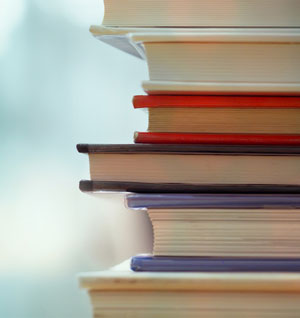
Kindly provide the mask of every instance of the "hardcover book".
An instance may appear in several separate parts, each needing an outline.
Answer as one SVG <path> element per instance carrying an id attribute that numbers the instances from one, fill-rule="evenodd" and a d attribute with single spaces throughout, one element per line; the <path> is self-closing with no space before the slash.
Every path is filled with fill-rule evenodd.
<path id="1" fill-rule="evenodd" d="M 280 204 L 277 208 L 272 208 L 268 207 L 262 208 L 235 207 L 233 208 L 193 207 L 181 208 L 177 207 L 167 208 L 163 207 L 159 208 L 153 207 L 147 208 L 147 212 L 152 223 L 154 240 L 153 245 L 153 256 L 182 257 L 230 257 L 249 258 L 300 258 L 300 242 L 299 238 L 300 224 L 300 208 L 291 209 L 291 205 L 287 208 L 280 208 Z"/>
<path id="2" fill-rule="evenodd" d="M 181 192 L 179 185 L 205 186 L 207 185 L 224 187 L 225 186 L 248 186 L 252 187 L 287 186 L 300 186 L 300 148 L 284 146 L 226 146 L 204 145 L 145 145 L 141 144 L 119 145 L 105 145 L 81 144 L 77 146 L 79 152 L 87 153 L 89 155 L 91 180 L 95 182 L 129 182 L 159 184 L 163 187 L 170 184 L 177 185 L 177 192 Z"/>
<path id="3" fill-rule="evenodd" d="M 212 0 L 208 1 L 190 0 L 183 2 L 179 0 L 124 0 L 120 1 L 114 0 L 105 0 L 105 13 L 103 21 L 103 25 L 109 26 L 144 27 L 234 27 L 300 27 L 300 19 L 299 14 L 300 8 L 300 4 L 298 0 L 274 0 L 270 1 L 266 0 Z"/>
<path id="4" fill-rule="evenodd" d="M 300 140 L 300 97 L 270 97 L 264 96 L 260 97 L 256 96 L 170 96 L 159 95 L 161 96 L 135 96 L 133 99 L 133 104 L 135 108 L 147 110 L 148 114 L 148 132 L 153 134 L 139 133 L 136 137 L 136 141 L 141 142 L 150 140 L 174 140 L 191 140 L 209 143 L 209 141 L 239 143 L 260 141 L 266 143 L 274 143 L 295 142 L 299 144 Z"/>
<path id="5" fill-rule="evenodd" d="M 142 59 L 147 59 L 150 77 L 150 81 L 143 82 L 143 89 L 149 94 L 154 95 L 159 94 L 196 95 L 200 94 L 217 95 L 238 95 L 242 94 L 265 95 L 300 95 L 299 65 L 298 61 L 299 51 L 299 40 L 300 28 L 183 28 L 165 28 L 117 27 L 91 26 L 91 33 L 100 40 Z"/>
<path id="6" fill-rule="evenodd" d="M 224 318 L 224 316 L 237 318 L 242 317 L 250 318 L 255 317 L 263 318 L 276 316 L 281 317 L 295 318 L 299 316 L 300 306 L 299 300 L 300 292 L 300 277 L 298 273 L 165 273 L 157 273 L 131 272 L 128 265 L 115 270 L 86 273 L 79 276 L 80 286 L 88 291 L 93 309 L 94 317 L 104 317 L 108 318 L 125 317 L 150 318 L 155 317 L 168 318 L 166 317 L 180 318 L 185 317 L 189 318 L 204 317 Z"/>
<path id="7" fill-rule="evenodd" d="M 290 34 L 282 32 L 278 29 L 266 29 L 262 32 L 254 29 L 245 29 L 244 31 L 228 30 L 224 32 L 215 33 L 210 31 L 188 32 L 181 34 L 168 32 L 136 34 L 131 34 L 131 41 L 144 46 L 148 65 L 150 82 L 145 82 L 143 87 L 150 94 L 169 94 L 173 86 L 172 93 L 181 94 L 194 91 L 194 87 L 199 87 L 195 91 L 205 93 L 213 92 L 237 94 L 242 92 L 271 94 L 275 91 L 283 93 L 285 86 L 290 94 L 293 87 L 300 85 L 300 66 L 299 62 L 300 46 L 300 29 L 293 29 Z M 182 84 L 184 89 L 180 89 Z"/>

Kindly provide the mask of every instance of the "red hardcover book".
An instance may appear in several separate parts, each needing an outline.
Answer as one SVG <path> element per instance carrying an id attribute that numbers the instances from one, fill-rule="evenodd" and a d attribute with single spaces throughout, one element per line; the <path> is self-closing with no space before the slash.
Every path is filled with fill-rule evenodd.
<path id="1" fill-rule="evenodd" d="M 215 134 L 171 133 L 164 133 L 142 132 L 135 132 L 134 139 L 135 143 L 154 144 L 203 144 L 236 145 L 281 145 L 300 146 L 300 135 L 288 135 L 266 134 Z"/>
<path id="2" fill-rule="evenodd" d="M 133 104 L 134 108 L 170 107 L 206 107 L 219 108 L 228 107 L 232 108 L 237 107 L 237 108 L 244 107 L 254 108 L 258 107 L 269 108 L 280 108 L 284 107 L 289 108 L 300 108 L 300 97 L 292 96 L 228 96 L 221 96 L 199 95 L 191 96 L 177 95 L 179 96 L 171 95 L 139 95 L 133 97 Z"/>
<path id="3" fill-rule="evenodd" d="M 220 144 L 236 145 L 240 144 L 247 145 L 300 145 L 300 97 L 290 96 L 210 96 L 200 95 L 190 96 L 156 95 L 150 96 L 142 95 L 133 97 L 133 104 L 135 108 L 149 108 L 149 119 L 148 132 L 137 132 L 134 138 L 136 143 L 167 144 Z"/>

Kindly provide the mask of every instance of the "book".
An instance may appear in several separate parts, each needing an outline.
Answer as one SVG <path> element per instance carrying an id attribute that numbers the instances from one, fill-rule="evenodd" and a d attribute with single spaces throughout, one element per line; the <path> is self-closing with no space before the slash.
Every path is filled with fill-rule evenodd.
<path id="1" fill-rule="evenodd" d="M 157 133 L 189 133 L 214 134 L 269 134 L 299 135 L 292 138 L 298 138 L 299 144 L 300 128 L 300 97 L 279 97 L 279 100 L 273 97 L 267 97 L 249 96 L 245 97 L 239 96 L 178 96 L 180 100 L 176 100 L 176 96 L 163 96 L 137 96 L 133 98 L 133 104 L 135 108 L 143 109 L 147 110 L 148 116 L 148 132 Z"/>
<path id="2" fill-rule="evenodd" d="M 138 255 L 131 258 L 131 270 L 138 272 L 269 272 L 300 272 L 300 259 L 280 258 L 241 258 L 219 257 L 157 257 L 150 255 Z"/>
<path id="3" fill-rule="evenodd" d="M 161 53 L 150 54 L 155 60 L 155 65 L 151 62 L 151 78 L 155 69 L 163 74 L 167 69 L 164 67 L 170 67 L 171 80 L 154 78 L 149 81 L 144 81 L 142 85 L 144 90 L 149 94 L 184 94 L 188 95 L 195 94 L 221 95 L 228 94 L 283 95 L 299 95 L 300 89 L 299 81 L 292 80 L 298 78 L 297 63 L 298 50 L 299 28 L 178 28 L 143 28 L 91 26 L 90 30 L 96 38 L 123 51 L 146 60 L 145 49 L 145 42 L 149 44 L 151 40 L 156 40 L 159 47 L 164 43 L 164 48 Z M 183 53 L 182 49 L 175 53 L 174 48 L 169 45 L 176 38 L 176 46 L 181 43 L 186 50 L 197 43 L 202 47 L 201 42 L 206 49 L 214 51 L 214 55 L 207 54 L 207 50 L 201 50 L 199 57 L 196 53 L 197 61 L 188 54 Z M 202 81 L 198 82 L 194 80 L 189 82 L 176 80 L 173 76 L 174 70 L 181 79 L 184 73 L 195 76 L 202 74 Z M 157 67 L 165 54 L 170 63 L 162 63 L 163 68 Z M 205 79 L 210 74 L 213 78 Z M 173 62 L 178 64 L 173 68 Z M 266 82 L 266 77 L 271 80 Z M 191 42 L 188 46 L 186 42 Z"/>
<path id="4" fill-rule="evenodd" d="M 288 88 L 286 92 L 291 93 L 290 89 L 295 89 L 300 83 L 300 66 L 298 57 L 300 53 L 300 28 L 289 30 L 267 29 L 260 31 L 253 29 L 246 29 L 242 31 L 233 29 L 218 32 L 209 30 L 196 32 L 177 33 L 168 31 L 152 33 L 148 32 L 140 33 L 133 33 L 129 36 L 133 42 L 144 46 L 149 72 L 150 84 L 176 85 L 177 94 L 187 93 L 178 88 L 181 82 L 192 90 L 194 84 L 202 87 L 203 93 L 210 91 L 218 91 L 218 94 L 226 93 L 255 92 L 264 92 L 270 94 L 275 90 L 281 92 L 285 85 Z M 160 93 L 167 94 L 166 90 L 162 85 Z M 144 84 L 144 88 L 150 94 L 150 90 Z M 226 90 L 220 88 L 223 84 L 227 87 Z M 154 94 L 159 93 L 154 90 Z"/>
<path id="5" fill-rule="evenodd" d="M 245 41 L 251 40 L 257 43 L 257 37 L 263 41 L 265 37 L 272 42 L 274 37 L 281 40 L 287 44 L 294 41 L 299 37 L 299 28 L 252 28 L 250 29 L 244 28 L 153 28 L 115 27 L 99 26 L 94 25 L 89 29 L 95 37 L 103 42 L 141 59 L 146 59 L 144 44 L 140 40 L 134 41 L 133 35 L 159 35 L 161 40 L 161 35 L 169 35 L 176 37 L 188 39 L 187 34 L 190 36 L 202 34 L 204 42 L 208 37 L 212 42 L 224 40 L 233 44 L 239 42 L 246 43 Z M 271 82 L 267 82 L 259 81 L 254 83 L 247 78 L 246 82 L 236 81 L 230 82 L 220 81 L 217 77 L 215 82 L 198 82 L 161 81 L 157 80 L 145 81 L 142 84 L 144 91 L 151 95 L 161 94 L 172 95 L 199 95 L 199 93 L 210 95 L 230 95 L 234 94 L 243 95 L 299 95 L 300 89 L 300 84 L 297 82 L 280 82 L 279 78 L 273 77 Z M 227 60 L 221 56 L 220 59 L 227 63 Z M 214 56 L 208 56 L 213 62 Z M 283 72 L 288 76 L 287 69 Z M 270 62 L 267 62 L 264 67 L 268 66 Z M 297 62 L 290 64 L 294 66 Z M 265 51 L 262 55 L 265 57 Z M 229 74 L 233 71 L 230 69 Z M 270 74 L 274 74 L 273 70 Z M 280 64 L 278 63 L 277 70 Z M 242 71 L 244 69 L 238 68 Z M 253 57 L 258 55 L 254 54 Z"/>
<path id="6" fill-rule="evenodd" d="M 79 275 L 79 285 L 88 292 L 93 310 L 93 316 L 111 318 L 120 317 L 135 317 L 139 318 L 162 317 L 186 318 L 207 317 L 221 318 L 228 317 L 257 317 L 261 318 L 272 317 L 283 317 L 294 318 L 298 317 L 300 309 L 299 299 L 300 289 L 300 278 L 299 273 L 175 273 L 133 272 L 129 270 L 129 265 L 117 269 L 98 272 L 83 273 Z"/>
<path id="7" fill-rule="evenodd" d="M 299 18 L 300 4 L 298 0 L 275 0 L 271 1 L 263 0 L 213 0 L 207 1 L 189 0 L 184 2 L 177 0 L 145 0 L 141 1 L 137 0 L 122 0 L 121 2 L 116 0 L 104 0 L 105 12 L 102 24 L 106 26 L 133 27 L 139 26 L 142 27 L 245 27 L 300 27 L 300 16 Z"/>
<path id="8" fill-rule="evenodd" d="M 231 257 L 254 258 L 300 258 L 300 243 L 299 239 L 300 223 L 300 208 L 270 208 L 268 207 L 256 209 L 247 207 L 239 208 L 206 208 L 202 207 L 194 208 L 181 208 L 177 207 L 169 208 L 164 207 L 160 208 L 152 207 L 146 209 L 153 227 L 153 256 L 159 256 L 182 257 Z"/>
<path id="9" fill-rule="evenodd" d="M 156 145 L 146 144 L 110 145 L 80 144 L 76 146 L 78 151 L 89 155 L 90 171 L 91 180 L 96 181 L 138 182 L 145 183 L 208 185 L 206 184 L 217 185 L 288 185 L 299 186 L 300 176 L 300 148 L 285 146 L 253 146 L 201 145 Z"/>
<path id="10" fill-rule="evenodd" d="M 148 193 L 144 194 L 127 194 L 125 197 L 126 206 L 131 209 L 143 210 L 150 209 L 166 209 L 187 208 L 191 209 L 196 208 L 211 208 L 234 209 L 244 208 L 245 209 L 261 209 L 265 208 L 280 209 L 300 209 L 300 194 L 278 194 L 273 193 L 267 194 L 256 193 L 250 194 L 241 193 L 239 194 L 229 193 L 225 194 L 219 193 L 203 193 L 193 194 L 189 193 L 185 194 L 179 193 L 168 194 L 164 193 L 156 194 L 151 194 Z"/>

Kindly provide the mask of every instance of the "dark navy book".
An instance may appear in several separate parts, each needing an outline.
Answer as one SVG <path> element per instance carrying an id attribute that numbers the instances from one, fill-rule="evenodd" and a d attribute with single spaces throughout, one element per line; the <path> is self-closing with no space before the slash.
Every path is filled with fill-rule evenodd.
<path id="1" fill-rule="evenodd" d="M 189 208 L 193 209 L 198 208 L 217 208 L 232 209 L 237 208 L 262 209 L 266 208 L 271 209 L 295 209 L 300 208 L 300 194 L 209 194 L 211 193 L 203 194 L 181 194 L 164 193 L 160 194 L 130 194 L 126 195 L 126 203 L 129 208 L 134 209 L 150 209 L 173 208 Z"/>
<path id="2" fill-rule="evenodd" d="M 161 256 L 157 257 L 150 255 L 138 255 L 131 258 L 131 269 L 136 272 L 300 272 L 300 259 L 254 258 L 238 258 L 206 257 L 163 257 Z"/>

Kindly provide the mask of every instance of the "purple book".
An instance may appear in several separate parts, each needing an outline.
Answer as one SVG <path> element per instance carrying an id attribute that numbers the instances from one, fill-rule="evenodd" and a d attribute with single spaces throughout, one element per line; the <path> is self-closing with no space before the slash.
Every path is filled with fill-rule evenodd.
<path id="1" fill-rule="evenodd" d="M 300 259 L 276 258 L 237 258 L 205 257 L 157 257 L 150 255 L 136 255 L 131 260 L 131 270 L 138 272 L 300 272 Z"/>
<path id="2" fill-rule="evenodd" d="M 164 194 L 130 194 L 126 195 L 126 202 L 128 207 L 132 209 L 140 209 L 183 208 L 218 208 L 231 209 L 238 208 L 261 209 L 267 208 L 272 209 L 295 209 L 300 208 L 300 194 L 175 194 L 177 193 L 171 194 L 166 193 Z"/>

